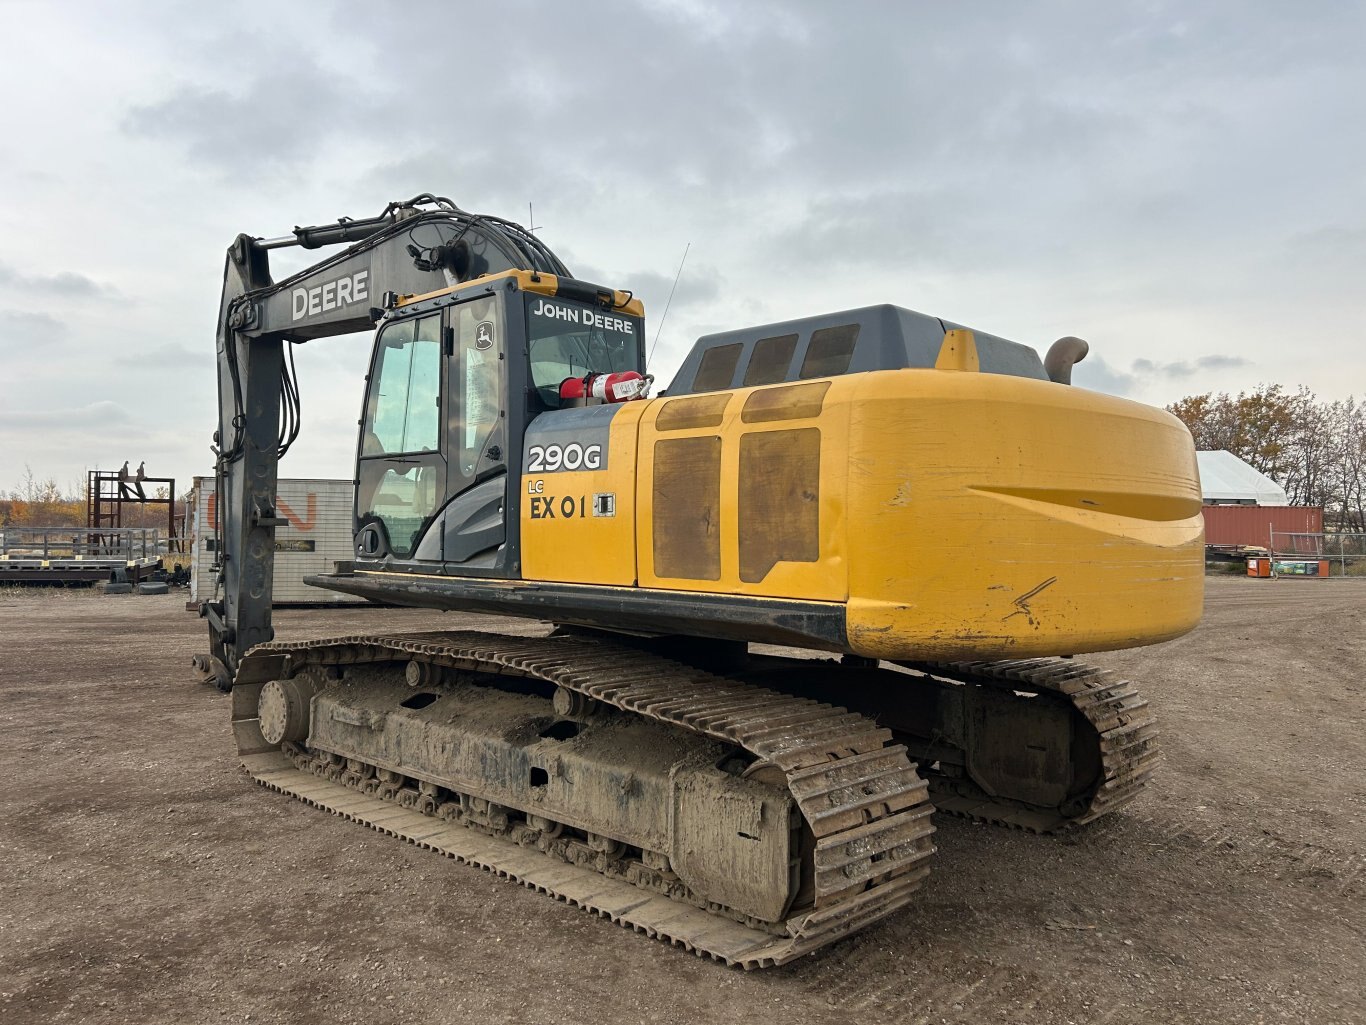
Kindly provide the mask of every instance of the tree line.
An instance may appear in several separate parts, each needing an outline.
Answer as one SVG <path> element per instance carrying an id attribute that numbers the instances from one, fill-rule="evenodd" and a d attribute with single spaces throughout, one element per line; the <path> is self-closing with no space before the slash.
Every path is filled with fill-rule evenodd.
<path id="1" fill-rule="evenodd" d="M 1281 385 L 1263 385 L 1248 394 L 1208 393 L 1186 397 L 1166 407 L 1187 425 L 1199 450 L 1227 450 L 1283 486 L 1292 505 L 1323 506 L 1326 530 L 1366 531 L 1366 402 L 1353 397 L 1333 402 L 1320 401 L 1306 386 L 1289 393 Z"/>
<path id="2" fill-rule="evenodd" d="M 85 526 L 87 518 L 87 484 L 83 482 L 64 490 L 53 477 L 39 479 L 27 465 L 24 477 L 6 494 L 0 492 L 0 526 L 21 526 L 52 527 Z M 145 507 L 129 502 L 123 509 L 123 527 L 166 527 L 166 506 Z M 164 499 L 168 491 L 160 486 L 151 497 Z M 177 501 L 177 517 L 182 510 L 183 497 Z"/>

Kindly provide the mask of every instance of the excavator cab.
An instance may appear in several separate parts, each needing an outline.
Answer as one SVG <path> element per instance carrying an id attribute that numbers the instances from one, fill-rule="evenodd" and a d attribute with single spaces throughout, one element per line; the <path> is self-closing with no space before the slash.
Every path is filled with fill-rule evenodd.
<path id="1" fill-rule="evenodd" d="M 518 477 L 523 435 L 531 420 L 562 408 L 561 387 L 565 380 L 644 369 L 642 318 L 612 306 L 613 293 L 552 276 L 514 271 L 429 295 L 398 297 L 377 331 L 362 417 L 356 470 L 355 537 L 357 567 L 383 571 L 514 576 L 517 562 L 516 491 L 507 482 Z"/>

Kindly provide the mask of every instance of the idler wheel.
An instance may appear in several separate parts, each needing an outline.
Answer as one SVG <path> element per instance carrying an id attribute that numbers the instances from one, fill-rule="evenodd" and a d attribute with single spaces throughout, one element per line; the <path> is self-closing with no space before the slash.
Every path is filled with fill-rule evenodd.
<path id="1" fill-rule="evenodd" d="M 306 739 L 309 729 L 310 702 L 315 688 L 311 683 L 299 678 L 288 680 L 271 681 L 262 687 L 258 700 L 258 713 L 260 730 L 267 743 L 276 745 L 286 741 L 297 742 Z"/>
<path id="2" fill-rule="evenodd" d="M 411 687 L 432 687 L 440 685 L 445 680 L 447 673 L 446 669 L 441 666 L 415 660 L 411 660 L 406 664 L 404 674 L 407 685 Z"/>
<path id="3" fill-rule="evenodd" d="M 597 702 L 583 694 L 564 687 L 557 687 L 553 696 L 553 706 L 557 714 L 563 718 L 574 720 L 583 720 L 592 715 Z"/>

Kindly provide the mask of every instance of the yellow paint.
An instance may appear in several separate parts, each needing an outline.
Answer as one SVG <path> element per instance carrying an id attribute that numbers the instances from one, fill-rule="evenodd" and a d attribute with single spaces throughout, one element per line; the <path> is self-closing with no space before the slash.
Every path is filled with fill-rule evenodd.
<path id="1" fill-rule="evenodd" d="M 980 363 L 973 333 L 965 329 L 954 329 L 946 331 L 935 365 L 935 369 L 942 370 L 973 372 L 980 372 Z"/>
<path id="2" fill-rule="evenodd" d="M 626 585 L 636 583 L 635 536 L 635 486 L 638 420 L 646 407 L 645 401 L 625 403 L 612 418 L 605 469 L 593 471 L 580 470 L 523 475 L 520 496 L 523 578 L 550 581 Z M 614 516 L 594 515 L 593 500 L 598 494 L 613 495 Z M 547 501 L 554 515 L 533 517 L 534 510 L 545 511 Z"/>
<path id="3" fill-rule="evenodd" d="M 647 587 L 840 602 L 848 596 L 844 561 L 844 496 L 849 462 L 841 456 L 847 449 L 847 411 L 831 412 L 828 400 L 821 416 L 745 424 L 741 413 L 749 396 L 759 391 L 793 387 L 782 384 L 695 397 L 683 396 L 650 401 L 640 421 L 640 467 L 636 489 L 639 513 L 636 546 L 640 584 Z M 816 426 L 821 432 L 822 457 L 820 471 L 819 561 L 810 563 L 787 562 L 776 565 L 762 581 L 750 583 L 739 578 L 739 533 L 740 439 L 744 434 Z M 655 574 L 653 534 L 654 444 L 662 439 L 721 436 L 721 580 L 703 581 L 661 577 Z M 696 412 L 688 408 L 704 400 L 720 412 L 720 425 L 678 429 L 672 427 L 671 405 L 681 406 L 690 417 Z"/>
<path id="4" fill-rule="evenodd" d="M 847 623 L 852 648 L 869 656 L 894 657 L 913 649 L 923 657 L 949 659 L 1062 654 L 1118 648 L 1179 636 L 1199 622 L 1203 589 L 1203 520 L 1194 449 L 1185 427 L 1164 411 L 1081 389 L 1007 376 L 907 370 L 865 376 L 849 400 L 850 439 L 849 521 L 859 526 L 850 539 Z M 835 384 L 841 394 L 856 384 L 852 376 Z"/>
<path id="5" fill-rule="evenodd" d="M 955 659 L 1069 654 L 1133 646 L 1179 636 L 1199 622 L 1203 589 L 1203 520 L 1194 449 L 1186 429 L 1168 413 L 1128 401 L 1050 382 L 977 372 L 970 333 L 951 332 L 940 359 L 956 367 L 852 374 L 832 379 L 816 416 L 746 423 L 741 414 L 749 397 L 776 385 L 706 395 L 707 410 L 686 396 L 627 403 L 613 420 L 607 471 L 540 475 L 555 496 L 615 493 L 616 517 L 532 520 L 523 477 L 523 578 L 844 603 L 850 650 L 873 657 Z M 739 580 L 739 441 L 746 433 L 811 427 L 821 430 L 818 561 L 779 563 L 758 583 Z M 653 563 L 654 448 L 657 441 L 690 437 L 721 438 L 720 580 L 708 581 L 657 577 Z"/>

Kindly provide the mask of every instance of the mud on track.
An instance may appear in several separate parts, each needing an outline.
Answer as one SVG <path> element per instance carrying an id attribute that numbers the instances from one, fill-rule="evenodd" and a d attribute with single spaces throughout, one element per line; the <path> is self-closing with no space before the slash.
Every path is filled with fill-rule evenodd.
<path id="1" fill-rule="evenodd" d="M 1064 838 L 1044 838 L 941 819 L 935 870 L 912 907 L 882 925 L 786 968 L 748 974 L 718 967 L 477 871 L 418 850 L 262 790 L 236 768 L 225 697 L 194 683 L 188 657 L 202 647 L 202 621 L 182 611 L 183 598 L 64 592 L 0 593 L 0 1022 L 35 1022 L 734 1022 L 1363 1022 L 1366 1009 L 1366 581 L 1211 579 L 1205 624 L 1190 636 L 1160 647 L 1092 657 L 1138 681 L 1160 717 L 1167 760 L 1147 793 L 1120 814 Z M 283 611 L 276 622 L 282 639 L 372 630 L 483 629 L 541 633 L 537 623 L 399 610 Z"/>

